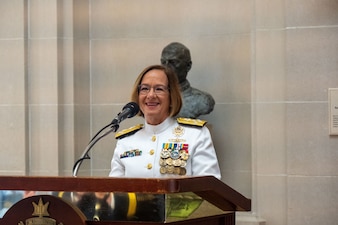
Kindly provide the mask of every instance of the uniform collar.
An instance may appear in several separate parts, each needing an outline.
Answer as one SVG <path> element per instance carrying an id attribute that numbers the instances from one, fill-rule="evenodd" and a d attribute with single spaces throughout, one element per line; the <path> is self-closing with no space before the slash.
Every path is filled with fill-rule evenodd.
<path id="1" fill-rule="evenodd" d="M 161 133 L 166 130 L 174 124 L 175 122 L 174 118 L 169 117 L 166 119 L 161 123 L 157 125 L 151 125 L 146 122 L 145 123 L 145 131 L 150 133 L 153 134 L 157 134 Z"/>

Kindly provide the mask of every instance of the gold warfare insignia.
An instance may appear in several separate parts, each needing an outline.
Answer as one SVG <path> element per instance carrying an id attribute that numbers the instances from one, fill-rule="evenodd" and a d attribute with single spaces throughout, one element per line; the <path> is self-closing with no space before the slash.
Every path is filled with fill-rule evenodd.
<path id="1" fill-rule="evenodd" d="M 25 224 L 27 225 L 56 225 L 56 220 L 49 218 L 49 214 L 47 210 L 48 210 L 49 202 L 48 202 L 45 204 L 44 205 L 41 198 L 40 198 L 38 204 L 34 203 L 36 202 L 32 202 L 34 209 L 32 216 L 36 216 L 28 219 L 26 219 Z M 18 224 L 19 225 L 24 225 L 24 224 L 21 220 Z M 59 223 L 58 225 L 63 225 L 63 223 Z"/>
<path id="2" fill-rule="evenodd" d="M 163 143 L 162 150 L 160 154 L 161 158 L 159 163 L 160 167 L 160 173 L 163 174 L 168 174 L 185 175 L 186 173 L 186 169 L 187 161 L 189 157 L 188 144 L 178 143 Z"/>

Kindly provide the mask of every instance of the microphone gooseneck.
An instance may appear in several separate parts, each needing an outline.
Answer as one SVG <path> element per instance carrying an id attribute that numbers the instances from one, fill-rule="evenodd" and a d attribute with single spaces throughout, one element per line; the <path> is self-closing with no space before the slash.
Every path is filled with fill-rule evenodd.
<path id="1" fill-rule="evenodd" d="M 131 118 L 138 114 L 139 110 L 139 106 L 134 102 L 130 102 L 124 106 L 121 112 L 114 118 L 112 122 L 104 127 L 98 132 L 96 134 L 90 141 L 80 158 L 76 161 L 73 167 L 73 176 L 76 177 L 81 164 L 84 159 L 90 159 L 90 157 L 88 154 L 91 149 L 99 140 L 107 135 L 112 132 L 116 132 L 119 128 L 119 124 L 124 120 L 128 118 Z M 108 128 L 109 128 L 109 130 L 102 134 L 101 133 Z M 100 136 L 98 135 L 101 134 Z"/>

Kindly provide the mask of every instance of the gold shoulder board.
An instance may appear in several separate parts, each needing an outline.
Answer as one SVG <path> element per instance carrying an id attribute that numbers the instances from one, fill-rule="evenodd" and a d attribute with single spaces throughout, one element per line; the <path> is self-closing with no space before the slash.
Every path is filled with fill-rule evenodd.
<path id="1" fill-rule="evenodd" d="M 180 124 L 184 124 L 194 126 L 203 127 L 207 122 L 208 121 L 197 119 L 185 118 L 179 117 L 181 118 L 177 118 L 177 122 Z"/>
<path id="2" fill-rule="evenodd" d="M 139 124 L 137 125 L 136 125 L 132 127 L 125 129 L 116 133 L 115 136 L 116 139 L 121 139 L 125 137 L 129 136 L 135 133 L 143 128 L 143 124 Z"/>

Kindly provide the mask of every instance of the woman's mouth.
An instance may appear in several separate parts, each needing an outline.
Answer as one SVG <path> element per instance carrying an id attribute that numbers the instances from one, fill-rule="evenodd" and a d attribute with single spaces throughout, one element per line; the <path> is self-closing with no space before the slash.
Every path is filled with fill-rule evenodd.
<path id="1" fill-rule="evenodd" d="M 146 106 L 153 107 L 159 105 L 159 103 L 155 102 L 149 102 L 145 104 L 148 105 Z"/>

